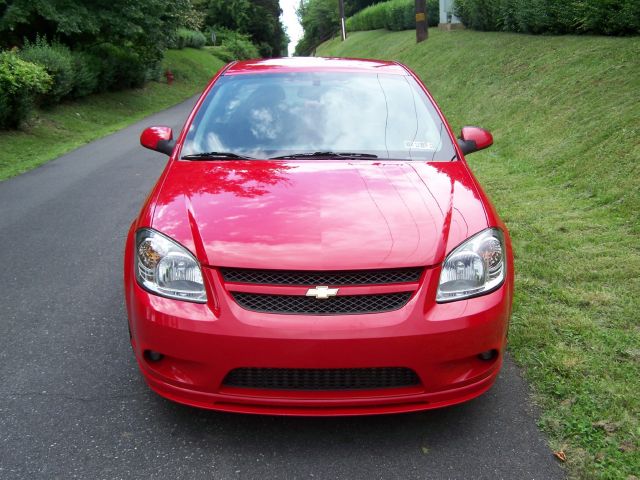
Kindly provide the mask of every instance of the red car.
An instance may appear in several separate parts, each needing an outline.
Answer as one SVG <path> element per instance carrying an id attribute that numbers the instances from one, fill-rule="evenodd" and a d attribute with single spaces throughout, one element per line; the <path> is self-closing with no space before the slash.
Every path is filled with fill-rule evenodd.
<path id="1" fill-rule="evenodd" d="M 353 415 L 409 412 L 446 406 L 469 400 L 488 390 L 497 377 L 504 357 L 513 291 L 513 259 L 508 232 L 464 160 L 464 155 L 492 145 L 492 135 L 478 127 L 465 127 L 457 140 L 427 89 L 410 69 L 395 62 L 315 58 L 296 58 L 235 62 L 222 69 L 208 85 L 175 141 L 170 127 L 150 127 L 141 134 L 142 146 L 170 155 L 168 164 L 127 234 L 124 278 L 132 346 L 144 378 L 155 392 L 176 402 L 214 410 L 285 415 Z"/>

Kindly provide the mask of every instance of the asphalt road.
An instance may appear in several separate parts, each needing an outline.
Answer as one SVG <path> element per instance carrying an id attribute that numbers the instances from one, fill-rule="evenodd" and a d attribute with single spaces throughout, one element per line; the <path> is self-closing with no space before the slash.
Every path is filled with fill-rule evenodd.
<path id="1" fill-rule="evenodd" d="M 193 103 L 193 99 L 110 136 L 94 142 L 30 172 L 0 184 L 0 478 L 93 478 L 198 478 L 463 479 L 541 479 L 564 478 L 536 424 L 526 385 L 510 360 L 491 392 L 465 405 L 437 411 L 405 415 L 332 419 L 264 417 L 208 412 L 172 404 L 149 391 L 138 373 L 128 340 L 121 276 L 123 245 L 127 228 L 165 164 L 165 156 L 138 147 L 138 136 L 145 124 L 181 125 Z"/>

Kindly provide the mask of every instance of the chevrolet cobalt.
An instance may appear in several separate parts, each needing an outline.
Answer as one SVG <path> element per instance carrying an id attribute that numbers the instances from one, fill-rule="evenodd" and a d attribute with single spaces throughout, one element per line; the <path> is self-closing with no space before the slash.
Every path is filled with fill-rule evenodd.
<path id="1" fill-rule="evenodd" d="M 488 390 L 495 381 L 503 361 L 513 294 L 513 260 L 508 232 L 465 161 L 465 155 L 492 145 L 492 134 L 478 127 L 464 127 L 457 139 L 427 89 L 413 72 L 396 62 L 318 58 L 295 58 L 234 62 L 221 70 L 206 88 L 176 139 L 168 126 L 149 127 L 141 134 L 141 145 L 169 156 L 169 162 L 127 235 L 124 265 L 124 283 L 132 346 L 142 374 L 153 391 L 171 400 L 196 407 L 233 412 L 286 415 L 356 415 L 407 412 L 442 407 L 470 400 Z"/>

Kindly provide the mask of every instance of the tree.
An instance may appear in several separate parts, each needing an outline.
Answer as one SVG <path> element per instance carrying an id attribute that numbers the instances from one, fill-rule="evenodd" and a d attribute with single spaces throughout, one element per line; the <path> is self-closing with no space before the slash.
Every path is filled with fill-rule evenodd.
<path id="1" fill-rule="evenodd" d="M 134 2 L 129 0 L 0 0 L 0 47 L 8 48 L 15 45 L 22 45 L 25 39 L 33 41 L 39 35 L 51 39 L 55 38 L 74 49 L 81 49 L 107 43 L 134 50 L 146 64 L 150 65 L 162 59 L 162 52 L 174 37 L 177 29 L 182 27 L 193 7 L 190 0 L 138 0 Z"/>
<path id="2" fill-rule="evenodd" d="M 340 25 L 339 21 L 338 4 L 337 0 L 307 0 L 297 12 L 304 31 L 304 35 L 297 45 L 295 52 L 296 55 L 308 55 L 319 44 L 334 35 L 338 30 Z"/>
<path id="3" fill-rule="evenodd" d="M 262 56 L 268 57 L 281 55 L 286 47 L 286 36 L 280 18 L 281 11 L 278 0 L 208 0 L 203 5 L 206 15 L 205 21 L 208 26 L 223 27 L 243 33 L 248 34 L 257 46 Z"/>

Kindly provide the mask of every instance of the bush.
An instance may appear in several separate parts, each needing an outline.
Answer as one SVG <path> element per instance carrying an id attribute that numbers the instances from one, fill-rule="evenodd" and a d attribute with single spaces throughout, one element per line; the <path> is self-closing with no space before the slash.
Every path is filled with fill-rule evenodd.
<path id="1" fill-rule="evenodd" d="M 152 81 L 157 81 L 155 82 L 161 81 L 164 75 L 165 71 L 162 62 L 157 62 L 147 67 L 145 75 L 145 82 Z"/>
<path id="2" fill-rule="evenodd" d="M 50 76 L 42 66 L 22 60 L 13 52 L 0 52 L 0 128 L 17 128 L 28 116 L 32 108 L 36 97 L 46 93 L 51 86 L 52 80 Z"/>
<path id="3" fill-rule="evenodd" d="M 177 30 L 176 35 L 175 48 L 180 49 L 187 47 L 194 48 L 198 49 L 203 47 L 206 43 L 206 37 L 202 33 L 198 31 L 181 28 Z"/>
<path id="4" fill-rule="evenodd" d="M 636 0 L 456 0 L 455 13 L 467 27 L 479 30 L 498 30 L 537 34 L 547 33 L 556 34 L 579 33 L 614 35 L 640 34 L 640 3 Z"/>
<path id="5" fill-rule="evenodd" d="M 304 8 L 299 10 L 300 17 L 300 21 L 304 34 L 296 46 L 295 51 L 295 55 L 312 55 L 317 46 L 333 37 L 338 32 L 340 27 L 338 2 L 334 0 L 306 0 L 304 3 Z"/>
<path id="6" fill-rule="evenodd" d="M 25 41 L 24 47 L 19 53 L 20 58 L 26 61 L 42 66 L 51 77 L 53 82 L 51 87 L 43 98 L 43 103 L 50 105 L 57 103 L 63 98 L 69 95 L 73 89 L 75 79 L 74 60 L 70 49 L 66 46 L 56 42 L 49 45 L 45 37 L 37 36 L 35 42 Z"/>
<path id="7" fill-rule="evenodd" d="M 253 43 L 248 35 L 239 33 L 225 28 L 218 28 L 216 31 L 216 43 L 221 46 L 231 55 L 233 59 L 242 60 L 244 59 L 259 58 L 260 54 L 256 45 Z"/>
<path id="8" fill-rule="evenodd" d="M 227 49 L 235 59 L 242 60 L 246 59 L 257 58 L 260 56 L 257 47 L 253 43 L 248 40 L 244 40 L 239 38 L 230 38 L 223 43 L 223 47 Z"/>
<path id="9" fill-rule="evenodd" d="M 228 50 L 225 47 L 218 46 L 214 47 L 208 47 L 208 50 L 215 56 L 227 64 L 235 59 L 234 55 Z"/>
<path id="10" fill-rule="evenodd" d="M 73 88 L 71 95 L 75 98 L 83 97 L 95 92 L 98 90 L 100 79 L 102 72 L 102 63 L 100 59 L 86 52 L 73 52 L 74 70 L 75 75 Z"/>
<path id="11" fill-rule="evenodd" d="M 353 31 L 383 29 L 395 31 L 413 29 L 415 28 L 415 1 L 411 0 L 391 0 L 389 1 L 375 4 L 360 11 L 347 19 L 346 27 L 348 31 Z M 429 26 L 437 26 L 439 22 L 439 0 L 427 0 L 427 20 Z"/>
<path id="12" fill-rule="evenodd" d="M 269 43 L 265 42 L 259 42 L 261 43 L 257 44 L 258 56 L 260 57 L 267 58 L 275 57 L 273 48 Z"/>
<path id="13" fill-rule="evenodd" d="M 499 29 L 498 16 L 501 8 L 503 7 L 502 0 L 486 0 L 482 1 L 470 0 L 455 0 L 454 10 L 455 15 L 459 17 L 464 25 L 479 30 L 489 31 Z"/>
<path id="14" fill-rule="evenodd" d="M 117 90 L 129 88 L 140 87 L 144 84 L 147 77 L 148 66 L 144 64 L 139 55 L 136 51 L 118 46 L 109 43 L 105 43 L 91 49 L 90 53 L 101 60 L 102 65 L 98 88 L 99 91 L 112 90 Z"/>

